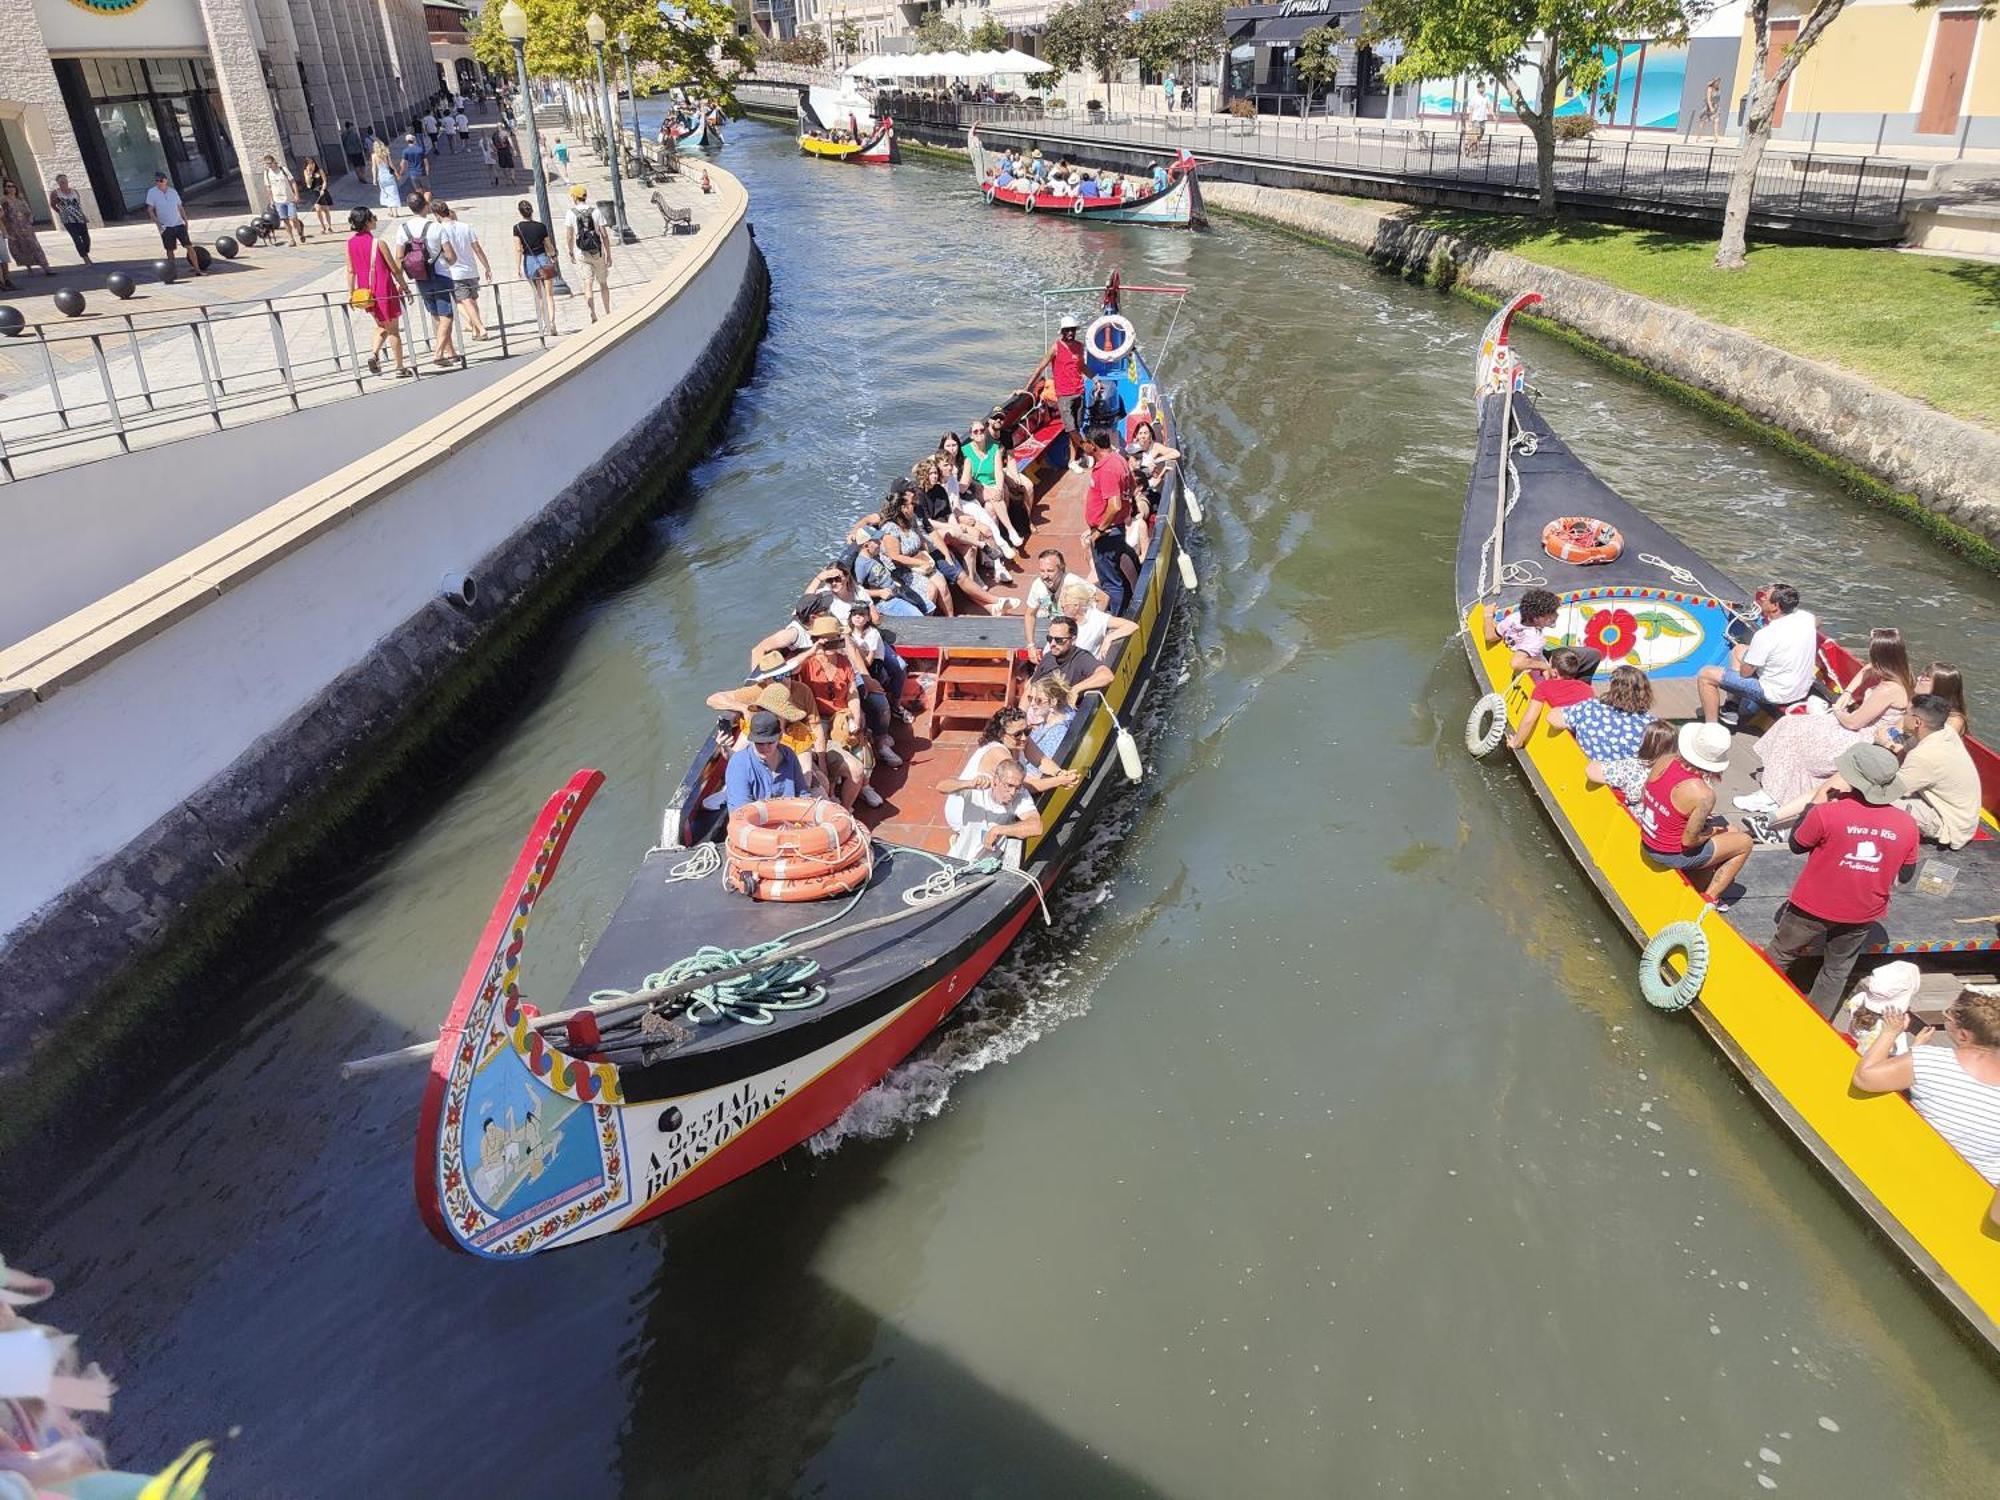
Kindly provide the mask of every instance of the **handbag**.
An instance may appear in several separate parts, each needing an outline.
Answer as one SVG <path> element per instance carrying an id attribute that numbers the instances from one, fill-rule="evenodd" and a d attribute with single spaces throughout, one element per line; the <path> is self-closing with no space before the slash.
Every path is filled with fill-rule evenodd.
<path id="1" fill-rule="evenodd" d="M 534 279 L 542 281 L 553 281 L 557 275 L 557 269 L 552 256 L 543 261 L 545 262 L 536 270 Z"/>
<path id="2" fill-rule="evenodd" d="M 371 310 L 374 306 L 375 301 L 372 289 L 365 287 L 356 287 L 350 291 L 349 304 L 350 308 L 360 310 Z"/>

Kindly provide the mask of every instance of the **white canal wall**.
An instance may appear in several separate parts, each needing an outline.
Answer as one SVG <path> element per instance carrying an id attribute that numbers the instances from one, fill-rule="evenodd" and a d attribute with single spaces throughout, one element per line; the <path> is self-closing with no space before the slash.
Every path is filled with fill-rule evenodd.
<path id="1" fill-rule="evenodd" d="M 0 881 L 0 1080 L 23 1067 L 41 1040 L 159 942 L 211 886 L 240 880 L 275 826 L 306 813 L 343 767 L 393 731 L 552 575 L 643 507 L 642 477 L 695 449 L 761 328 L 768 281 L 739 182 L 710 166 L 722 202 L 694 248 L 607 318 L 394 440 L 0 653 L 0 825 L 9 829 Z M 443 592 L 444 579 L 472 578 L 474 602 Z"/>

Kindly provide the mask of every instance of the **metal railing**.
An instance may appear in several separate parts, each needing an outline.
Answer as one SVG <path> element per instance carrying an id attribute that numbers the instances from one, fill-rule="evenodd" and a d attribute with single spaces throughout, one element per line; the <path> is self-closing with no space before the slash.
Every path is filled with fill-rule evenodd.
<path id="1" fill-rule="evenodd" d="M 974 123 L 1031 126 L 1046 134 L 1134 150 L 1178 151 L 1283 166 L 1325 169 L 1435 186 L 1481 187 L 1529 199 L 1538 191 L 1535 142 L 1523 133 L 1490 134 L 1472 150 L 1461 131 L 1377 126 L 1313 119 L 1243 118 L 1182 112 L 1157 115 L 1043 108 L 1039 105 L 980 105 L 884 93 L 877 104 L 901 122 L 961 130 Z M 1592 205 L 1719 214 L 1726 201 L 1738 152 L 1728 146 L 1585 139 L 1556 144 L 1555 185 L 1558 196 Z M 1757 167 L 1751 212 L 1762 220 L 1809 221 L 1818 226 L 1900 226 L 1914 183 L 1920 185 L 1927 169 L 1919 164 L 1879 157 L 1834 156 L 1808 153 L 1767 153 Z"/>
<path id="2" fill-rule="evenodd" d="M 350 310 L 346 292 L 329 290 L 140 313 L 106 314 L 69 323 L 33 325 L 0 346 L 42 377 L 11 387 L 0 417 L 0 480 L 8 481 L 349 397 L 396 384 L 386 348 L 379 377 L 365 363 L 375 327 L 371 315 Z M 531 282 L 482 280 L 476 306 L 490 338 L 471 339 L 464 304 L 453 301 L 454 345 L 471 366 L 546 347 L 564 331 L 541 316 Z M 399 327 L 413 381 L 448 376 L 461 367 L 434 365 L 433 319 L 414 292 L 404 298 Z M 614 263 L 613 288 L 639 286 L 647 277 L 629 275 L 630 260 Z"/>

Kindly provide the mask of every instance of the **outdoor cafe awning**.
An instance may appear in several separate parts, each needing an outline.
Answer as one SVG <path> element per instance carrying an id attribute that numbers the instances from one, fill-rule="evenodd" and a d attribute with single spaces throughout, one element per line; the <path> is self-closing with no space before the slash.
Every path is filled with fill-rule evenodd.
<path id="1" fill-rule="evenodd" d="M 882 54 L 865 57 L 846 70 L 848 75 L 873 80 L 932 78 L 982 78 L 1045 73 L 1053 70 L 1049 64 L 1019 51 L 1011 49 L 1005 52 Z"/>

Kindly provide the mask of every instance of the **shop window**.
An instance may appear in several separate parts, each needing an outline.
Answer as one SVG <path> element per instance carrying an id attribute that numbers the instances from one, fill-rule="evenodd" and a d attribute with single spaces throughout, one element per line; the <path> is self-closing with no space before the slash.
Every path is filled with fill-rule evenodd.
<path id="1" fill-rule="evenodd" d="M 1247 43 L 1231 48 L 1228 59 L 1227 90 L 1232 97 L 1243 97 L 1255 92 L 1255 48 Z"/>
<path id="2" fill-rule="evenodd" d="M 95 112 L 113 177 L 128 208 L 142 204 L 147 191 L 153 186 L 153 173 L 166 167 L 167 159 L 150 105 L 142 100 L 95 105 Z"/>

